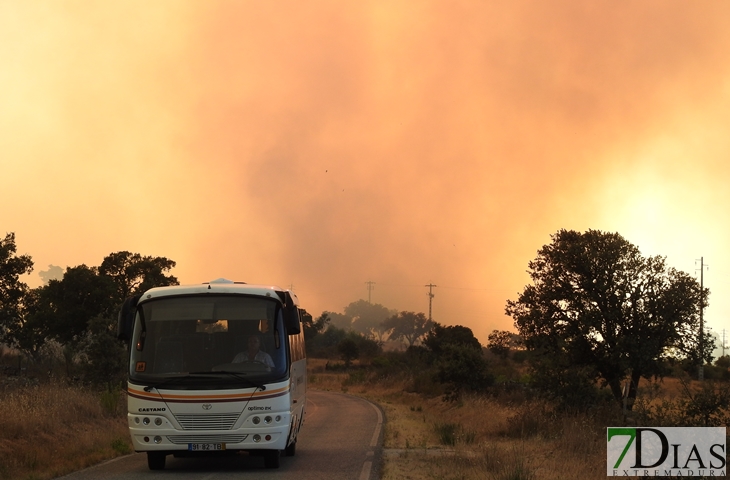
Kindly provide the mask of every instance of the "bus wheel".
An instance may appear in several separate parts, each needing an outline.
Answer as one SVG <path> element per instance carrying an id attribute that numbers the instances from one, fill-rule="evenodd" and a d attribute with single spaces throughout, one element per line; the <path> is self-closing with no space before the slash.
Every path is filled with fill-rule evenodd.
<path id="1" fill-rule="evenodd" d="M 296 438 L 292 443 L 287 446 L 285 450 L 285 455 L 290 457 L 295 456 L 296 452 Z"/>
<path id="2" fill-rule="evenodd" d="M 270 450 L 265 452 L 264 457 L 264 463 L 266 468 L 272 469 L 280 467 L 280 450 Z"/>
<path id="3" fill-rule="evenodd" d="M 165 468 L 166 454 L 159 452 L 147 452 L 148 466 L 150 470 L 162 470 Z"/>

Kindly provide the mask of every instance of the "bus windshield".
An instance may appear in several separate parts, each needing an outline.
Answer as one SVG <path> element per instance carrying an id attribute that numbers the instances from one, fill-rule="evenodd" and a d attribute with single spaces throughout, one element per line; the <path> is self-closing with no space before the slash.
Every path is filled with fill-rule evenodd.
<path id="1" fill-rule="evenodd" d="M 243 384 L 257 385 L 285 378 L 287 371 L 286 341 L 280 304 L 274 299 L 240 295 L 205 295 L 201 296 L 170 296 L 140 303 L 133 332 L 130 362 L 130 381 L 137 383 L 165 384 L 165 388 L 188 388 L 193 383 L 199 388 L 207 384 L 211 388 L 236 388 Z"/>

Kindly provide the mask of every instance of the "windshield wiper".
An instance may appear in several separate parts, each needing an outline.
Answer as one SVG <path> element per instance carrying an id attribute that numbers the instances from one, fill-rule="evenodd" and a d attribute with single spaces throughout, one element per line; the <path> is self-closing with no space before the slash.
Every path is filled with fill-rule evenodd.
<path id="1" fill-rule="evenodd" d="M 144 391 L 149 392 L 154 388 L 159 390 L 159 387 L 167 384 L 174 383 L 175 381 L 189 378 L 190 375 L 186 373 L 178 376 L 165 378 L 165 379 L 156 383 L 148 385 L 149 386 L 144 387 Z"/>

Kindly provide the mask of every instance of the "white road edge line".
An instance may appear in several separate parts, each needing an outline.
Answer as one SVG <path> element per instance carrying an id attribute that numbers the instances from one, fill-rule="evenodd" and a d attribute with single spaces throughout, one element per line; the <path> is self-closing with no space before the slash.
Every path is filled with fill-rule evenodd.
<path id="1" fill-rule="evenodd" d="M 369 446 L 372 448 L 377 446 L 378 441 L 382 427 L 383 422 L 383 418 L 381 410 L 375 405 L 373 403 L 366 400 L 367 402 L 376 412 L 378 420 Z M 364 462 L 359 479 L 360 480 L 369 480 L 372 468 L 372 460 L 368 460 Z M 374 453 L 371 449 L 366 455 L 368 457 L 372 457 Z"/>
<path id="2" fill-rule="evenodd" d="M 359 480 L 369 480 L 370 475 L 372 466 L 372 462 L 371 461 L 367 461 L 363 463 L 363 468 L 360 475 Z"/>
<path id="3" fill-rule="evenodd" d="M 382 414 L 379 408 L 370 402 L 368 402 L 374 409 L 376 411 L 378 419 L 373 436 L 370 443 L 370 447 L 376 447 L 378 441 L 382 427 L 383 419 Z"/>

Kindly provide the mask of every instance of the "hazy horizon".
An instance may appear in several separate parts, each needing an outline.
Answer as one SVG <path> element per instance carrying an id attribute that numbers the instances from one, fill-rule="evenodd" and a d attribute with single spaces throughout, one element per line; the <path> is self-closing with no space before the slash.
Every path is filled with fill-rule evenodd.
<path id="1" fill-rule="evenodd" d="M 309 312 L 336 311 L 368 294 L 366 281 L 376 282 L 371 301 L 399 310 L 428 312 L 428 284 L 434 284 L 433 318 L 441 323 L 466 325 L 484 343 L 491 330 L 514 330 L 503 309 L 529 282 L 526 265 L 559 229 L 616 231 L 647 255 L 666 255 L 669 265 L 699 277 L 699 258 L 708 265 L 703 282 L 712 292 L 705 318 L 716 333 L 730 327 L 730 271 L 728 206 L 730 97 L 730 3 L 709 1 L 543 2 L 342 2 L 136 1 L 0 2 L 0 201 L 0 228 L 15 233 L 19 253 L 32 255 L 36 270 L 23 281 L 37 287 L 47 266 L 99 265 L 106 254 L 123 250 L 176 260 L 174 274 L 184 285 L 220 278 L 293 287 Z"/>

